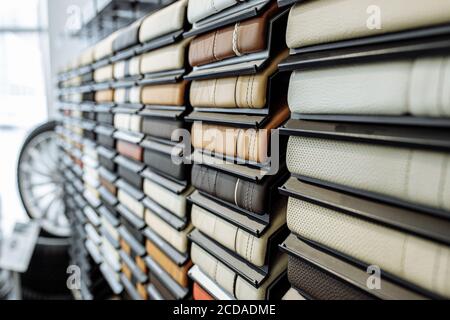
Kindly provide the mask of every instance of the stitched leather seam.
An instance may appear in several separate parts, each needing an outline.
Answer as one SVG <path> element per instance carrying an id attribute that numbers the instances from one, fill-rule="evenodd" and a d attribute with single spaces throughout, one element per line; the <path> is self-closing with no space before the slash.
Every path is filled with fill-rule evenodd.
<path id="1" fill-rule="evenodd" d="M 411 164 L 414 153 L 414 151 L 413 150 L 409 150 L 409 152 L 406 169 L 405 185 L 404 190 L 406 196 L 408 197 L 410 196 L 409 192 L 410 186 L 409 187 L 410 180 L 411 168 Z"/>
<path id="2" fill-rule="evenodd" d="M 252 261 L 253 253 L 255 238 L 253 235 L 252 238 L 251 236 L 252 242 L 251 246 L 250 255 L 246 258 L 250 261 Z"/>
<path id="3" fill-rule="evenodd" d="M 439 246 L 436 250 L 436 252 L 433 263 L 433 272 L 432 276 L 431 285 L 433 289 L 436 289 L 437 285 L 437 278 L 439 266 L 439 262 L 442 252 L 442 248 L 440 247 Z"/>
<path id="4" fill-rule="evenodd" d="M 246 83 L 246 106 L 248 107 L 250 105 L 249 102 L 249 83 L 251 78 L 247 76 Z"/>
<path id="5" fill-rule="evenodd" d="M 402 252 L 400 266 L 401 264 L 401 273 L 404 274 L 405 274 L 405 261 L 406 249 L 409 238 L 409 236 L 407 235 L 403 236 L 405 237 L 403 243 L 402 248 Z"/>
<path id="6" fill-rule="evenodd" d="M 233 295 L 236 299 L 236 290 L 237 278 L 237 274 L 233 272 L 234 273 L 233 284 Z"/>
<path id="7" fill-rule="evenodd" d="M 239 77 L 237 77 L 235 78 L 234 91 L 234 103 L 237 108 L 238 106 L 238 99 L 237 95 L 238 91 L 238 83 Z"/>
<path id="8" fill-rule="evenodd" d="M 218 172 L 214 172 L 214 181 L 213 179 L 214 184 L 213 185 L 214 195 L 217 196 L 217 182 Z"/>
<path id="9" fill-rule="evenodd" d="M 218 263 L 219 263 L 218 259 L 215 259 L 215 265 L 214 276 L 214 280 L 217 281 L 217 277 Z"/>
<path id="10" fill-rule="evenodd" d="M 213 94 L 213 104 L 215 108 L 216 106 L 216 93 L 217 83 L 218 79 L 214 79 Z"/>
<path id="11" fill-rule="evenodd" d="M 239 37 L 238 32 L 239 34 L 239 28 L 240 24 L 239 22 L 235 24 L 232 37 L 232 49 L 235 54 L 239 57 L 243 55 L 239 50 Z"/>
<path id="12" fill-rule="evenodd" d="M 217 29 L 214 33 L 213 40 L 213 56 L 216 61 L 218 61 L 219 60 L 217 56 L 216 55 L 216 49 L 217 43 L 216 38 L 218 31 Z"/>
<path id="13" fill-rule="evenodd" d="M 217 7 L 216 9 L 214 0 L 211 0 L 210 5 L 211 3 L 211 6 L 214 11 L 214 12 L 218 12 Z"/>
<path id="14" fill-rule="evenodd" d="M 436 97 L 438 101 L 437 102 L 436 107 L 437 105 L 438 115 L 440 115 L 440 116 L 444 115 L 443 100 L 441 98 L 443 94 L 444 90 L 445 69 L 445 60 L 442 56 L 441 59 L 439 69 L 439 81 L 437 87 Z"/>
<path id="15" fill-rule="evenodd" d="M 438 194 L 438 200 L 439 206 L 442 210 L 443 209 L 445 204 L 444 201 L 444 191 L 446 183 L 448 171 L 448 169 L 450 166 L 450 157 L 447 155 L 444 160 L 442 164 L 440 181 L 439 185 Z"/>
<path id="16" fill-rule="evenodd" d="M 238 204 L 237 198 L 237 194 L 238 188 L 240 182 L 240 178 L 238 178 L 236 184 L 235 183 L 234 199 L 236 206 L 240 206 Z"/>
<path id="17" fill-rule="evenodd" d="M 253 75 L 251 83 L 251 103 L 250 107 L 253 108 L 254 108 L 254 82 L 256 78 L 256 75 L 257 74 Z"/>

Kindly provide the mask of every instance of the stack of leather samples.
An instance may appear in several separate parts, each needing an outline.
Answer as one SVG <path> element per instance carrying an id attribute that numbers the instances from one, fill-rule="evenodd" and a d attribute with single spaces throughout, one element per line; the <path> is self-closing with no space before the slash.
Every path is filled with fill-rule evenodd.
<path id="1" fill-rule="evenodd" d="M 80 295 L 84 300 L 109 298 L 112 294 L 108 284 L 102 277 L 99 266 L 101 259 L 99 247 L 98 219 L 94 209 L 98 203 L 96 186 L 98 185 L 97 172 L 98 165 L 96 160 L 95 143 L 91 140 L 95 135 L 93 130 L 95 126 L 91 113 L 84 111 L 83 104 L 77 104 L 67 101 L 61 101 L 59 108 L 62 114 L 61 125 L 56 128 L 60 138 L 60 146 L 62 150 L 61 159 L 61 168 L 67 181 L 65 185 L 65 197 L 66 213 L 73 227 L 72 232 L 72 244 L 70 250 L 71 262 L 80 268 L 82 276 Z M 76 91 L 70 84 L 66 89 Z M 89 101 L 89 97 L 85 97 L 87 102 Z M 79 85 L 85 85 L 82 81 Z M 69 83 L 73 82 L 69 78 Z"/>
<path id="2" fill-rule="evenodd" d="M 287 77 L 282 77 L 277 71 L 278 63 L 287 56 L 284 41 L 276 34 L 285 32 L 287 11 L 279 10 L 275 1 L 240 2 L 230 1 L 195 1 L 189 1 L 188 18 L 194 27 L 184 37 L 195 36 L 189 49 L 189 60 L 192 70 L 184 79 L 192 80 L 190 91 L 190 101 L 193 111 L 187 118 L 192 124 L 191 137 L 193 149 L 191 183 L 197 190 L 188 198 L 192 204 L 191 219 L 195 229 L 188 235 L 192 242 L 191 257 L 194 265 L 188 273 L 194 281 L 194 298 L 203 300 L 266 299 L 278 299 L 287 289 L 286 272 L 287 256 L 278 251 L 278 245 L 286 235 L 286 201 L 279 196 L 277 189 L 284 177 L 284 157 L 278 157 L 285 146 L 272 131 L 285 122 L 290 117 L 286 99 Z"/>
<path id="3" fill-rule="evenodd" d="M 288 274 L 292 289 L 285 299 L 422 299 L 450 297 L 450 197 L 450 58 L 448 54 L 450 35 L 450 1 L 394 1 L 328 0 L 299 2 L 290 9 L 286 38 L 292 55 L 280 64 L 280 70 L 292 71 L 288 95 L 291 118 L 281 131 L 290 136 L 287 151 L 287 165 L 292 177 L 281 189 L 281 193 L 288 196 L 287 223 L 292 233 L 281 247 L 289 255 Z"/>

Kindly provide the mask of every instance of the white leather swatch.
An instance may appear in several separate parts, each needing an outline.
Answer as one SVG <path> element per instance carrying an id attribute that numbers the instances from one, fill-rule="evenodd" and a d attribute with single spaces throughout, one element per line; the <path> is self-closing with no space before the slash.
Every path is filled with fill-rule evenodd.
<path id="1" fill-rule="evenodd" d="M 145 220 L 150 229 L 151 229 L 178 251 L 182 253 L 187 252 L 188 247 L 188 243 L 187 234 L 189 234 L 192 229 L 192 225 L 190 225 L 183 230 L 182 231 L 178 231 L 172 227 L 158 216 L 152 212 L 148 209 L 146 209 L 145 214 Z"/>
<path id="2" fill-rule="evenodd" d="M 345 186 L 376 193 L 413 203 L 450 211 L 450 154 L 441 152 L 367 144 L 354 142 L 329 140 L 317 138 L 291 137 L 288 144 L 287 157 L 287 165 L 290 172 L 309 177 Z"/>
<path id="3" fill-rule="evenodd" d="M 113 65 L 110 64 L 103 67 L 99 68 L 94 71 L 94 81 L 98 83 L 108 81 L 113 79 Z"/>
<path id="4" fill-rule="evenodd" d="M 187 13 L 188 21 L 192 24 L 217 13 L 223 11 L 223 10 L 232 6 L 240 1 L 234 0 L 189 0 L 189 3 Z"/>
<path id="5" fill-rule="evenodd" d="M 139 41 L 143 43 L 178 30 L 181 30 L 184 26 L 186 12 L 187 0 L 179 0 L 174 3 L 160 10 L 154 12 L 144 19 L 141 25 L 139 35 Z"/>
<path id="6" fill-rule="evenodd" d="M 294 71 L 291 76 L 288 95 L 289 106 L 292 112 L 307 114 L 342 114 L 365 115 L 407 115 L 433 117 L 450 117 L 450 63 L 450 56 L 444 57 L 439 56 L 412 60 L 375 62 L 298 71 Z"/>
<path id="7" fill-rule="evenodd" d="M 359 0 L 312 0 L 295 4 L 291 9 L 289 16 L 286 37 L 288 48 L 295 48 L 318 44 L 377 35 L 437 25 L 450 22 L 450 0 Z M 378 28 L 377 24 L 372 23 L 379 15 L 381 23 Z"/>
<path id="8" fill-rule="evenodd" d="M 152 200 L 175 215 L 182 218 L 186 216 L 187 200 L 186 198 L 193 192 L 193 188 L 189 188 L 184 192 L 182 194 L 178 195 L 159 185 L 149 180 L 145 179 L 144 182 L 144 193 Z"/>
<path id="9" fill-rule="evenodd" d="M 305 238 L 319 243 L 370 265 L 377 265 L 383 270 L 421 287 L 449 298 L 450 294 L 450 249 L 446 246 L 380 225 L 349 215 L 294 198 L 289 198 L 287 219 L 289 228 L 295 233 Z"/>
<path id="10" fill-rule="evenodd" d="M 191 249 L 191 258 L 194 264 L 198 266 L 201 270 L 226 291 L 237 299 L 240 300 L 262 300 L 266 299 L 266 293 L 267 289 L 282 272 L 286 270 L 287 264 L 287 256 L 283 255 L 271 268 L 269 277 L 264 281 L 262 285 L 256 288 L 238 275 L 233 271 L 221 262 L 201 248 L 197 244 L 193 243 Z"/>
<path id="11" fill-rule="evenodd" d="M 142 219 L 144 219 L 144 208 L 143 204 L 135 199 L 123 190 L 119 189 L 118 192 L 117 198 L 121 204 L 122 204 L 138 217 Z"/>
<path id="12" fill-rule="evenodd" d="M 281 227 L 286 222 L 285 218 L 286 207 L 284 207 L 273 214 L 271 224 L 268 230 L 259 238 L 251 234 L 224 220 L 200 207 L 193 205 L 192 210 L 191 217 L 193 225 L 203 233 L 216 241 L 228 249 L 233 251 L 251 263 L 260 267 L 264 265 L 266 261 L 266 252 L 269 237 Z"/>

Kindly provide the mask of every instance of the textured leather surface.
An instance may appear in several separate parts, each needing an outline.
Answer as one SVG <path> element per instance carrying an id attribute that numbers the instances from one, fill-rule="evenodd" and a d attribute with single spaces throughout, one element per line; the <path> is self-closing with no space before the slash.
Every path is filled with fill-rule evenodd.
<path id="1" fill-rule="evenodd" d="M 241 55 L 262 51 L 267 47 L 267 31 L 269 21 L 277 11 L 277 6 L 274 2 L 261 16 L 243 21 L 196 37 L 192 42 L 189 49 L 189 62 L 191 66 L 196 66 L 210 63 Z"/>
<path id="2" fill-rule="evenodd" d="M 307 300 L 294 288 L 290 288 L 283 297 L 282 300 L 288 301 L 303 300 Z"/>
<path id="3" fill-rule="evenodd" d="M 191 257 L 194 264 L 198 266 L 201 270 L 227 292 L 239 300 L 262 300 L 266 299 L 266 295 L 267 289 L 281 273 L 285 271 L 287 266 L 287 256 L 284 255 L 277 260 L 275 265 L 272 266 L 269 277 L 257 289 L 253 286 L 211 255 L 194 243 L 193 242 L 191 249 Z"/>
<path id="4" fill-rule="evenodd" d="M 145 220 L 150 229 L 151 229 L 178 251 L 182 253 L 187 252 L 188 248 L 188 243 L 187 234 L 192 230 L 192 226 L 190 225 L 182 231 L 178 231 L 172 227 L 159 217 L 148 209 L 146 209 L 145 216 Z"/>
<path id="5" fill-rule="evenodd" d="M 288 256 L 288 277 L 291 284 L 295 287 L 299 289 L 313 299 L 322 300 L 367 300 L 374 299 L 369 294 L 353 286 L 349 283 L 339 279 L 312 265 L 296 257 Z"/>
<path id="6" fill-rule="evenodd" d="M 118 153 L 125 156 L 140 162 L 143 160 L 143 151 L 142 147 L 139 146 L 134 144 L 119 140 L 116 147 Z"/>
<path id="7" fill-rule="evenodd" d="M 94 71 L 94 81 L 98 83 L 112 80 L 113 78 L 113 65 L 110 64 L 103 67 L 99 68 Z"/>
<path id="8" fill-rule="evenodd" d="M 310 70 L 294 71 L 290 80 L 288 99 L 290 108 L 294 112 L 309 114 L 349 114 L 372 115 L 408 115 L 434 117 L 450 117 L 450 57 L 437 56 L 412 60 L 388 61 L 340 66 Z"/>
<path id="9" fill-rule="evenodd" d="M 289 111 L 286 106 L 279 109 L 277 113 L 273 115 L 271 119 L 262 130 L 246 129 L 239 129 L 226 126 L 205 124 L 200 122 L 194 122 L 191 132 L 192 144 L 194 148 L 206 150 L 221 155 L 226 155 L 232 157 L 237 157 L 241 159 L 263 163 L 268 160 L 268 154 L 271 129 L 277 129 L 289 116 Z"/>
<path id="10" fill-rule="evenodd" d="M 166 7 L 151 14 L 143 20 L 140 30 L 139 35 L 139 39 L 141 43 L 143 43 L 159 37 L 182 29 L 184 26 L 186 12 L 187 0 L 179 0 L 174 3 Z"/>
<path id="11" fill-rule="evenodd" d="M 231 77 L 215 79 L 201 80 L 192 81 L 190 92 L 190 101 L 192 106 L 197 107 L 210 107 L 233 108 L 255 108 L 257 109 L 266 107 L 266 100 L 268 88 L 268 78 L 275 73 L 278 67 L 278 63 L 287 56 L 287 50 L 272 59 L 269 65 L 255 75 L 244 75 L 236 77 Z"/>
<path id="12" fill-rule="evenodd" d="M 225 247 L 234 252 L 256 266 L 263 266 L 266 262 L 266 256 L 268 239 L 286 223 L 286 206 L 284 205 L 271 215 L 271 224 L 267 231 L 259 238 L 234 225 L 198 206 L 194 205 L 192 208 L 191 219 L 194 226 L 203 233 L 216 241 Z"/>
<path id="13" fill-rule="evenodd" d="M 399 199 L 409 202 L 450 211 L 450 181 L 450 157 L 449 153 L 368 144 L 352 142 L 338 141 L 313 138 L 291 137 L 288 144 L 287 163 L 289 171 L 301 175 L 349 187 L 372 192 Z"/>
<path id="14" fill-rule="evenodd" d="M 180 217 L 185 217 L 187 213 L 187 197 L 193 192 L 192 188 L 188 188 L 183 194 L 178 195 L 159 185 L 149 180 L 145 179 L 144 182 L 144 192 L 149 198 L 177 216 Z"/>
<path id="15" fill-rule="evenodd" d="M 172 135 L 175 130 L 180 129 L 184 127 L 183 121 L 174 120 L 170 119 L 165 119 L 149 117 L 144 117 L 142 125 L 142 133 L 155 137 L 164 139 L 171 140 Z"/>
<path id="16" fill-rule="evenodd" d="M 205 301 L 211 301 L 215 300 L 212 296 L 207 293 L 198 283 L 194 283 L 193 288 L 193 298 L 194 300 Z"/>
<path id="17" fill-rule="evenodd" d="M 147 252 L 150 257 L 157 262 L 159 266 L 160 266 L 179 284 L 184 287 L 188 287 L 189 283 L 189 279 L 187 275 L 187 271 L 189 270 L 192 265 L 191 261 L 180 267 L 175 263 L 151 241 L 147 239 L 146 246 Z"/>
<path id="18" fill-rule="evenodd" d="M 192 38 L 188 38 L 181 41 L 175 44 L 171 45 L 145 53 L 142 57 L 141 64 L 141 74 L 166 71 L 171 70 L 176 70 L 181 69 L 185 67 L 185 61 L 186 51 L 189 44 Z"/>
<path id="19" fill-rule="evenodd" d="M 178 180 L 183 181 L 187 179 L 187 170 L 185 165 L 181 163 L 182 164 L 175 163 L 172 159 L 170 155 L 149 149 L 144 149 L 144 162 L 147 166 L 160 173 L 164 175 L 172 177 Z"/>
<path id="20" fill-rule="evenodd" d="M 137 216 L 142 219 L 144 218 L 144 207 L 142 203 L 131 196 L 123 190 L 119 189 L 118 192 L 117 198 L 119 201 L 121 203 L 133 213 Z"/>
<path id="21" fill-rule="evenodd" d="M 183 106 L 185 103 L 185 98 L 188 81 L 183 81 L 178 83 L 170 84 L 155 85 L 143 87 L 142 92 L 142 103 L 149 105 L 160 105 L 179 106 Z"/>
<path id="22" fill-rule="evenodd" d="M 105 89 L 107 90 L 96 91 L 95 94 L 95 102 L 100 103 L 102 103 L 113 102 L 114 96 L 114 90 L 110 89 Z"/>
<path id="23" fill-rule="evenodd" d="M 365 37 L 418 28 L 436 25 L 450 22 L 450 0 L 431 0 L 427 1 L 415 0 L 319 0 L 296 3 L 291 9 L 289 16 L 286 36 L 288 47 L 294 48 L 349 39 Z M 368 28 L 367 23 L 374 11 L 368 11 L 373 6 L 378 6 L 381 16 L 381 28 Z"/>
<path id="24" fill-rule="evenodd" d="M 268 213 L 268 208 L 267 208 L 270 189 L 274 179 L 267 179 L 261 184 L 238 178 L 238 177 L 218 171 L 206 166 L 195 164 L 192 168 L 191 182 L 194 187 L 199 190 L 246 210 L 260 214 Z"/>
<path id="25" fill-rule="evenodd" d="M 187 14 L 188 21 L 192 24 L 217 13 L 223 11 L 223 10 L 236 4 L 240 1 L 237 0 L 189 0 L 189 4 Z"/>
<path id="26" fill-rule="evenodd" d="M 132 58 L 128 60 L 121 61 L 114 63 L 114 78 L 117 79 L 122 79 L 126 77 L 132 76 L 136 76 L 140 74 L 140 66 L 142 57 L 141 55 Z"/>
<path id="27" fill-rule="evenodd" d="M 108 56 L 112 55 L 114 52 L 113 47 L 113 43 L 117 36 L 117 32 L 112 34 L 96 44 L 94 48 L 94 57 L 95 61 L 97 61 L 107 57 Z"/>
<path id="28" fill-rule="evenodd" d="M 382 270 L 400 278 L 448 298 L 450 297 L 450 249 L 446 246 L 421 238 L 330 209 L 289 197 L 287 219 L 288 225 L 291 231 L 305 238 L 319 243 L 370 265 L 378 265 Z"/>

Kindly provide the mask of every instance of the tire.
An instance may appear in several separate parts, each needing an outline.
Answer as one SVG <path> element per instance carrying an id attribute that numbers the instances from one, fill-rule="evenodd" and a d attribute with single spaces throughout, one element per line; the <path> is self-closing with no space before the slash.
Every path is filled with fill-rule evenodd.
<path id="1" fill-rule="evenodd" d="M 69 248 L 69 239 L 62 239 L 43 237 L 39 237 L 27 271 L 21 275 L 21 283 L 23 290 L 36 293 L 43 296 L 67 296 L 71 295 L 66 283 L 68 275 L 66 272 L 70 262 L 68 250 Z"/>
<path id="2" fill-rule="evenodd" d="M 65 216 L 60 216 L 65 214 L 62 199 L 62 187 L 61 183 L 62 179 L 58 171 L 58 158 L 56 149 L 49 149 L 54 147 L 56 121 L 49 121 L 35 128 L 26 138 L 20 151 L 16 174 L 17 178 L 17 183 L 20 197 L 26 212 L 30 218 L 40 220 L 42 228 L 42 234 L 47 237 L 68 237 L 70 234 L 70 227 Z M 39 190 L 44 192 L 44 196 L 36 194 Z M 43 200 L 45 204 L 38 202 Z M 43 152 L 41 147 L 44 147 Z M 44 158 L 41 162 L 41 157 Z"/>

